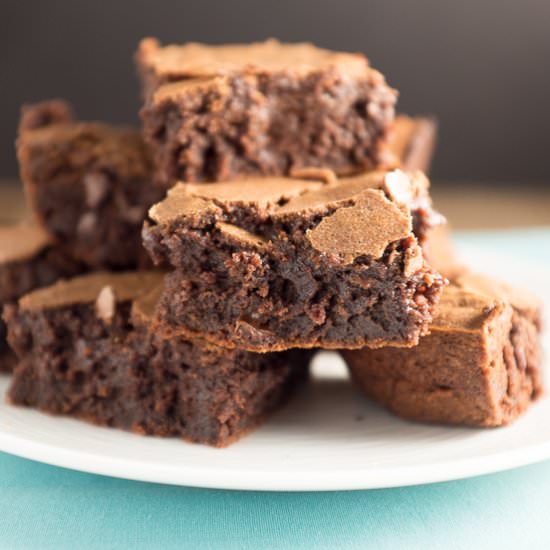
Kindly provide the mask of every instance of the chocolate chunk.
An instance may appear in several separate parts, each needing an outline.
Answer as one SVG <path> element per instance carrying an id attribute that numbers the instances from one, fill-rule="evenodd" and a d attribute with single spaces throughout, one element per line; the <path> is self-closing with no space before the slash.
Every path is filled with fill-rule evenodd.
<path id="1" fill-rule="evenodd" d="M 107 285 L 100 290 L 95 303 L 96 313 L 99 319 L 100 319 L 105 323 L 110 324 L 113 320 L 116 310 L 116 295 L 111 285 Z"/>

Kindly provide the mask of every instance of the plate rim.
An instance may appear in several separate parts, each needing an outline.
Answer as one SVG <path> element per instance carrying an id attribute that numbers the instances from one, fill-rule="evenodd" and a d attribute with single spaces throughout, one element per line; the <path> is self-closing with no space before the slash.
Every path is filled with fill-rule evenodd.
<path id="1" fill-rule="evenodd" d="M 308 473 L 302 470 L 296 472 L 274 471 L 268 476 L 265 470 L 247 469 L 246 476 L 231 469 L 191 466 L 179 467 L 168 464 L 157 465 L 151 462 L 144 462 L 113 456 L 107 457 L 92 451 L 64 448 L 0 432 L 0 451 L 37 462 L 70 470 L 120 479 L 160 484 L 209 489 L 276 492 L 321 492 L 384 489 L 422 485 L 465 479 L 506 471 L 537 463 L 550 458 L 550 438 L 546 441 L 477 456 L 442 462 L 429 462 L 419 465 L 369 469 L 362 470 L 355 468 L 348 472 L 342 470 L 336 475 L 332 471 L 330 476 L 321 476 L 319 472 Z M 88 426 L 101 430 L 110 428 Z M 126 434 L 135 437 L 143 437 L 135 434 Z"/>

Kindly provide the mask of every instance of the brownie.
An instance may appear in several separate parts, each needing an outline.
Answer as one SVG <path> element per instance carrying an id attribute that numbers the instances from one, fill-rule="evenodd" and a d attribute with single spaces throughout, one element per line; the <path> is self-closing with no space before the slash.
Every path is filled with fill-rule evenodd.
<path id="1" fill-rule="evenodd" d="M 465 274 L 456 279 L 444 290 L 439 312 L 431 327 L 430 334 L 422 338 L 418 346 L 408 350 L 390 349 L 350 351 L 342 352 L 349 366 L 352 378 L 365 394 L 405 419 L 435 423 L 487 427 L 493 427 L 508 424 L 522 414 L 542 392 L 540 339 L 541 315 L 539 302 L 525 293 L 518 291 L 489 278 Z"/>
<path id="2" fill-rule="evenodd" d="M 144 125 L 144 137 L 153 150 L 156 181 L 167 187 L 177 180 L 192 182 L 234 179 L 244 175 L 280 176 L 289 174 L 291 169 L 312 166 L 329 168 L 340 174 L 350 174 L 383 165 L 388 151 L 384 147 L 387 132 L 393 119 L 397 93 L 386 84 L 383 75 L 371 68 L 364 55 L 323 50 L 306 43 L 283 44 L 271 39 L 261 43 L 214 46 L 195 43 L 163 46 L 151 38 L 142 40 L 137 55 L 138 68 L 142 78 L 145 103 L 141 113 Z"/>
<path id="3" fill-rule="evenodd" d="M 465 274 L 469 270 L 459 257 L 452 238 L 451 230 L 448 224 L 443 224 L 432 227 L 422 245 L 424 256 L 431 267 L 448 279 L 452 280 Z"/>
<path id="4" fill-rule="evenodd" d="M 159 330 L 170 329 L 192 338 L 200 337 L 222 346 L 243 348 L 252 351 L 275 351 L 293 347 L 356 348 L 389 345 L 412 346 L 427 329 L 445 280 L 426 264 L 413 230 L 411 209 L 418 210 L 428 219 L 431 212 L 426 178 L 419 173 L 408 175 L 400 171 L 367 173 L 359 176 L 339 179 L 328 170 L 306 170 L 300 174 L 312 179 L 287 178 L 253 179 L 211 184 L 178 184 L 169 191 L 165 200 L 151 208 L 143 233 L 145 245 L 155 262 L 173 266 L 174 271 L 165 278 L 165 289 L 156 314 Z M 427 219 L 419 227 L 423 230 L 431 224 Z"/>
<path id="5" fill-rule="evenodd" d="M 400 115 L 396 117 L 389 133 L 388 142 L 388 146 L 390 150 L 395 156 L 395 163 L 404 170 L 409 171 L 420 170 L 427 174 L 430 168 L 436 143 L 437 133 L 437 123 L 435 118 L 431 117 L 411 117 L 404 115 Z"/>
<path id="6" fill-rule="evenodd" d="M 254 428 L 271 412 L 281 406 L 306 377 L 310 353 L 300 350 L 269 354 L 256 354 L 239 350 L 227 350 L 199 341 L 194 342 L 173 336 L 164 339 L 151 329 L 150 319 L 159 294 L 158 288 L 162 275 L 149 272 L 111 274 L 103 273 L 84 276 L 24 296 L 17 305 L 7 307 L 5 315 L 8 326 L 10 343 L 19 357 L 8 398 L 13 404 L 31 407 L 50 413 L 68 415 L 100 425 L 121 428 L 143 434 L 180 437 L 186 440 L 218 446 L 226 446 Z"/>
<path id="7" fill-rule="evenodd" d="M 147 257 L 141 245 L 140 230 L 148 207 L 162 197 L 161 191 L 152 185 L 151 162 L 139 132 L 126 128 L 120 128 L 94 122 L 79 122 L 74 119 L 69 105 L 59 99 L 24 107 L 22 111 L 17 148 L 21 174 L 29 205 L 39 221 L 59 246 L 77 260 L 82 262 L 92 269 L 113 269 L 117 270 L 135 268 L 147 263 Z"/>
<path id="8" fill-rule="evenodd" d="M 68 257 L 56 247 L 52 245 L 50 238 L 42 229 L 32 222 L 29 221 L 10 226 L 0 226 L 0 312 L 5 304 L 16 300 L 24 294 L 34 289 L 49 285 L 60 278 L 76 275 L 83 270 L 83 266 Z M 13 356 L 5 339 L 5 328 L 3 323 L 0 319 L 0 371 L 10 371 L 13 365 Z"/>

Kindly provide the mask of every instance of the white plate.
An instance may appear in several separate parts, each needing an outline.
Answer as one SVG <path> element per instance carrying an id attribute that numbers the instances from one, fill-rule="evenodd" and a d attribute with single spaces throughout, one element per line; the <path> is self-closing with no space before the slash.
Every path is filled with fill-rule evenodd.
<path id="1" fill-rule="evenodd" d="M 227 449 L 220 450 L 173 440 L 148 438 L 113 430 L 95 427 L 66 418 L 55 418 L 32 411 L 0 404 L 0 450 L 39 461 L 78 470 L 137 480 L 203 487 L 254 490 L 335 490 L 392 487 L 455 479 L 504 470 L 550 458 L 550 398 L 542 399 L 522 418 L 510 427 L 493 430 L 478 430 L 427 426 L 405 422 L 368 403 L 347 382 L 342 362 L 336 354 L 318 355 L 315 366 L 316 379 L 308 389 L 255 433 Z M 482 270 L 522 284 L 541 295 L 549 307 L 550 267 L 526 266 L 524 262 L 509 261 L 470 249 L 467 254 L 469 260 Z M 0 381 L 0 394 L 4 394 L 9 380 L 4 376 Z"/>

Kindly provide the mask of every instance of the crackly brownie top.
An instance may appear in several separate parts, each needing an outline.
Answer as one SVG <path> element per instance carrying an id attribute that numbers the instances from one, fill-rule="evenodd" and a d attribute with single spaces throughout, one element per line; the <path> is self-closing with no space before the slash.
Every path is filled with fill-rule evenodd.
<path id="1" fill-rule="evenodd" d="M 315 249 L 323 253 L 340 255 L 348 263 L 358 256 L 367 255 L 379 258 L 390 243 L 411 236 L 411 217 L 410 208 L 422 200 L 429 201 L 427 193 L 428 181 L 421 173 L 407 174 L 398 170 L 390 172 L 378 171 L 347 178 L 338 178 L 326 170 L 307 169 L 295 172 L 296 178 L 258 178 L 212 184 L 190 184 L 180 183 L 170 190 L 164 200 L 150 209 L 149 216 L 158 226 L 187 221 L 194 224 L 201 218 L 238 208 L 254 210 L 263 218 L 269 217 L 273 221 L 282 223 L 286 220 L 320 218 L 318 223 L 307 231 L 308 238 Z M 252 234 L 224 219 L 217 223 L 219 229 L 241 241 L 254 242 L 260 247 L 267 243 L 264 237 Z"/>
<path id="2" fill-rule="evenodd" d="M 34 291 L 22 297 L 19 301 L 19 308 L 27 310 L 50 309 L 81 304 L 89 304 L 95 302 L 99 309 L 108 312 L 115 303 L 133 300 L 142 294 L 148 292 L 162 281 L 163 274 L 155 271 L 145 271 L 141 272 L 123 272 L 119 273 L 99 272 L 74 278 L 69 280 L 61 280 L 51 286 Z"/>
<path id="3" fill-rule="evenodd" d="M 273 39 L 262 42 L 246 44 L 209 45 L 197 43 L 189 43 L 181 45 L 169 45 L 162 47 L 156 39 L 146 38 L 140 42 L 137 56 L 140 63 L 148 69 L 153 71 L 157 77 L 166 79 L 217 76 L 244 71 L 256 73 L 269 73 L 283 71 L 295 74 L 304 75 L 322 69 L 333 67 L 345 74 L 354 76 L 367 74 L 369 66 L 367 58 L 363 54 L 339 52 L 318 48 L 309 43 L 282 43 Z"/>
<path id="4" fill-rule="evenodd" d="M 29 260 L 41 252 L 51 244 L 50 238 L 41 228 L 30 221 L 26 221 L 13 225 L 0 227 L 0 266 L 8 263 Z"/>
<path id="5" fill-rule="evenodd" d="M 60 100 L 52 100 L 22 107 L 17 146 L 20 157 L 30 151 L 49 151 L 60 156 L 70 155 L 71 161 L 75 166 L 95 160 L 98 166 L 114 167 L 121 172 L 140 177 L 149 174 L 150 170 L 149 154 L 139 131 L 132 128 L 114 126 L 98 122 L 82 122 L 74 119 L 71 106 L 67 103 Z"/>
<path id="6" fill-rule="evenodd" d="M 454 278 L 454 282 L 467 290 L 473 290 L 491 297 L 495 300 L 500 300 L 509 304 L 517 311 L 526 315 L 536 315 L 540 312 L 542 305 L 540 299 L 525 289 L 515 287 L 503 282 L 487 276 L 483 275 L 468 273 L 463 273 Z"/>
<path id="7" fill-rule="evenodd" d="M 499 314 L 506 308 L 511 306 L 517 311 L 530 316 L 533 320 L 537 320 L 540 307 L 540 302 L 526 291 L 519 290 L 486 276 L 469 273 L 464 273 L 453 280 L 443 293 L 439 306 L 439 311 L 430 328 L 438 331 L 453 330 L 476 331 L 481 329 L 490 319 Z"/>

